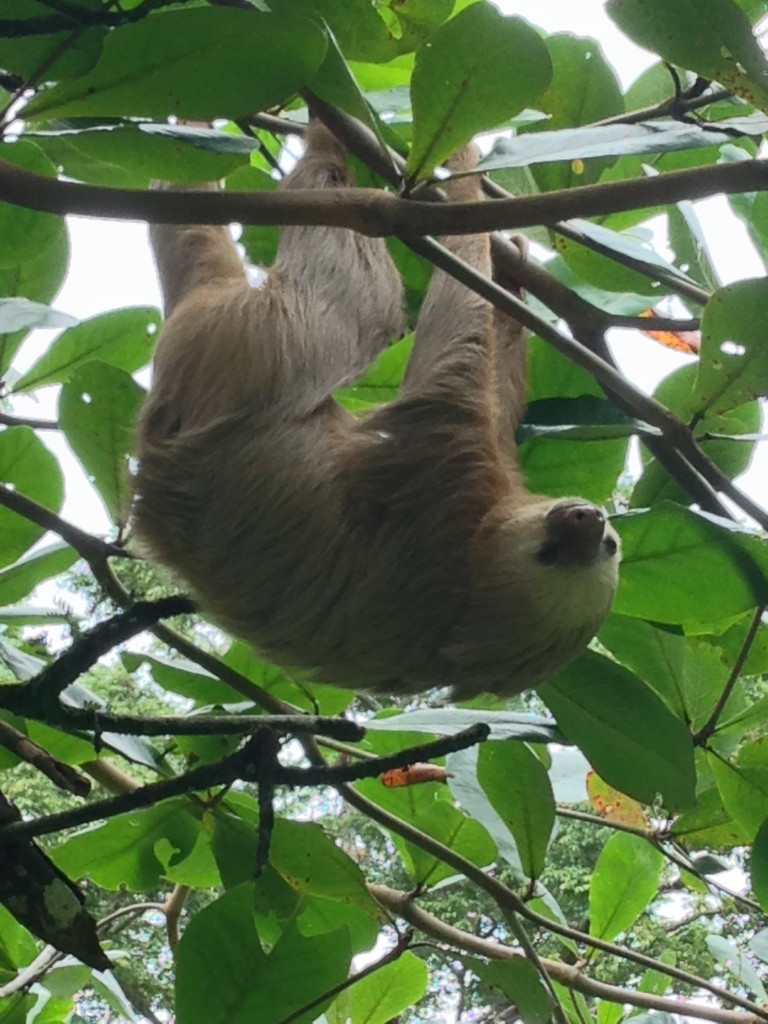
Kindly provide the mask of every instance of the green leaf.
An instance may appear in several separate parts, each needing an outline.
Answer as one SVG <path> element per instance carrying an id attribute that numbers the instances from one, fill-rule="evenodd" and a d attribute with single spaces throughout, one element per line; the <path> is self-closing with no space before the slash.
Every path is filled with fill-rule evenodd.
<path id="1" fill-rule="evenodd" d="M 239 10 L 199 8 L 155 13 L 151 18 L 114 30 L 106 37 L 101 56 L 93 70 L 74 81 L 40 93 L 25 107 L 22 116 L 36 118 L 45 115 L 46 119 L 80 116 L 168 116 L 204 120 L 226 117 L 234 119 L 283 102 L 298 90 L 321 63 L 327 46 L 321 27 L 307 20 Z"/>
<path id="2" fill-rule="evenodd" d="M 672 121 L 578 127 L 534 132 L 496 140 L 491 152 L 478 164 L 478 169 L 486 173 L 508 168 L 525 167 L 557 161 L 591 160 L 612 156 L 642 155 L 708 147 L 733 140 L 726 130 L 731 122 L 718 122 L 720 130 L 706 131 L 698 125 Z M 734 129 L 745 130 L 745 120 L 756 133 L 768 130 L 768 121 L 761 113 L 751 121 L 747 118 L 735 120 Z M 585 184 L 584 175 L 580 174 L 572 184 Z"/>
<path id="3" fill-rule="evenodd" d="M 549 116 L 546 120 L 521 127 L 522 136 L 537 136 L 541 129 L 564 129 L 604 119 L 624 112 L 624 100 L 615 72 L 604 56 L 599 43 L 593 38 L 581 38 L 568 34 L 555 34 L 548 37 L 545 42 L 552 64 L 552 79 L 548 88 L 536 102 L 536 108 Z M 551 153 L 549 166 L 534 168 L 534 177 L 542 191 L 595 182 L 602 170 L 613 162 L 610 158 L 592 162 L 585 167 L 571 164 L 572 158 L 567 151 L 568 142 L 564 138 L 565 151 L 558 153 L 556 149 Z"/>
<path id="4" fill-rule="evenodd" d="M 453 753 L 446 758 L 446 767 L 449 773 L 448 785 L 455 800 L 471 818 L 483 826 L 491 837 L 497 848 L 498 856 L 506 860 L 512 870 L 516 882 L 522 884 L 526 878 L 516 843 L 508 826 L 491 804 L 478 779 L 477 768 L 479 748 L 475 747 Z"/>
<path id="5" fill-rule="evenodd" d="M 10 203 L 0 202 L 0 268 L 12 268 L 29 260 L 33 260 L 58 240 L 61 228 L 59 218 L 53 214 L 41 212 Z M 25 170 L 50 177 L 55 177 L 55 168 L 36 145 L 24 140 L 11 144 L 4 144 L 2 152 L 4 160 Z"/>
<path id="6" fill-rule="evenodd" d="M 701 287 L 712 293 L 722 285 L 711 256 L 708 244 L 694 204 L 690 201 L 684 200 L 667 209 L 669 243 L 675 254 L 675 264 L 691 276 Z"/>
<path id="7" fill-rule="evenodd" d="M 358 782 L 355 787 L 369 799 L 446 845 L 479 866 L 486 866 L 495 859 L 496 847 L 485 829 L 453 806 L 437 782 L 395 789 L 386 788 L 376 779 Z M 454 874 L 455 870 L 440 860 L 401 839 L 398 835 L 392 834 L 391 838 L 401 856 L 405 867 L 415 884 L 431 886 Z"/>
<path id="8" fill-rule="evenodd" d="M 661 629 L 639 618 L 612 613 L 605 621 L 598 635 L 600 642 L 623 664 L 647 683 L 676 715 L 682 717 L 684 712 L 683 681 L 685 658 L 685 640 L 682 634 L 669 630 Z"/>
<path id="9" fill-rule="evenodd" d="M 365 124 L 378 138 L 380 143 L 384 143 L 378 123 L 356 81 L 352 72 L 341 51 L 333 33 L 329 30 L 327 51 L 324 60 L 309 82 L 311 90 L 328 103 L 345 111 Z"/>
<path id="10" fill-rule="evenodd" d="M 608 839 L 598 859 L 591 876 L 589 899 L 590 934 L 607 942 L 631 927 L 657 893 L 664 858 L 662 854 L 639 836 L 617 832 Z"/>
<path id="11" fill-rule="evenodd" d="M 550 996 L 544 986 L 540 975 L 533 963 L 523 957 L 519 956 L 508 960 L 497 960 L 486 963 L 467 957 L 462 958 L 465 965 L 487 985 L 500 991 L 515 1007 L 519 1018 L 526 1024 L 545 1024 L 552 1019 L 552 1008 Z"/>
<path id="12" fill-rule="evenodd" d="M 253 906 L 254 886 L 247 883 L 233 889 L 194 915 L 187 926 L 178 948 L 176 970 L 176 1004 L 178 1024 L 250 1024 L 257 1019 L 260 1024 L 275 1024 L 289 1014 L 326 993 L 346 978 L 350 960 L 349 940 L 345 930 L 308 938 L 289 926 L 267 955 L 262 948 L 255 926 Z M 304 1024 L 321 1015 L 331 996 L 314 1006 L 311 1014 L 298 1018 Z"/>
<path id="13" fill-rule="evenodd" d="M 702 346 L 694 396 L 701 409 L 716 414 L 726 412 L 752 399 L 768 395 L 768 352 L 764 343 L 765 323 L 768 316 L 768 281 L 761 279 L 739 281 L 716 292 L 706 305 L 702 320 Z"/>
<path id="14" fill-rule="evenodd" d="M 515 742 L 497 742 L 480 745 L 477 768 L 478 779 L 491 805 L 507 826 L 514 837 L 523 869 L 527 877 L 532 879 L 540 877 L 543 871 L 546 854 L 555 820 L 555 803 L 546 769 L 524 744 Z"/>
<path id="15" fill-rule="evenodd" d="M 681 367 L 662 380 L 653 395 L 656 399 L 686 422 L 695 421 L 695 432 L 698 437 L 716 434 L 726 434 L 736 437 L 759 431 L 762 420 L 759 403 L 753 400 L 719 415 L 706 415 L 700 397 L 695 391 L 695 383 L 701 362 Z M 691 501 L 672 480 L 657 460 L 650 459 L 632 493 L 631 502 L 634 507 L 650 506 L 666 498 L 687 504 Z M 754 444 L 729 440 L 707 440 L 699 441 L 704 452 L 732 479 L 747 468 L 754 450 Z"/>
<path id="16" fill-rule="evenodd" d="M 167 800 L 155 806 L 127 813 L 111 819 L 105 824 L 82 831 L 66 840 L 54 850 L 52 856 L 58 868 L 72 878 L 88 877 L 103 888 L 115 891 L 123 887 L 136 892 L 146 892 L 157 888 L 163 876 L 163 866 L 154 849 L 160 840 L 170 842 L 175 852 L 168 862 L 175 864 L 187 857 L 195 845 L 200 829 L 200 823 L 190 811 L 190 804 L 186 796 Z"/>
<path id="17" fill-rule="evenodd" d="M 151 667 L 152 676 L 156 683 L 164 689 L 190 699 L 201 705 L 227 703 L 240 698 L 236 696 L 236 691 L 201 667 L 179 655 L 171 655 L 123 652 L 121 658 L 127 670 L 133 674 L 144 662 Z"/>
<path id="18" fill-rule="evenodd" d="M 763 928 L 754 935 L 749 944 L 753 952 L 764 962 L 768 963 L 768 928 Z"/>
<path id="19" fill-rule="evenodd" d="M 670 811 L 693 806 L 695 777 L 692 741 L 688 730 L 682 720 L 673 715 L 652 691 L 631 673 L 611 660 L 588 650 L 558 673 L 554 679 L 538 688 L 539 694 L 556 717 L 559 727 L 570 740 L 578 745 L 600 776 L 609 784 L 640 801 L 650 804 L 660 792 Z"/>
<path id="20" fill-rule="evenodd" d="M 558 496 L 571 493 L 601 504 L 609 501 L 616 487 L 616 482 L 624 467 L 628 440 L 626 436 L 617 440 L 572 441 L 567 444 L 549 437 L 539 436 L 526 441 L 520 447 L 520 456 L 524 469 L 527 486 L 534 492 Z"/>
<path id="21" fill-rule="evenodd" d="M 237 168 L 248 164 L 249 153 L 258 148 L 258 143 L 244 136 L 230 134 L 217 129 L 181 125 L 141 124 L 136 126 L 99 127 L 80 131 L 34 132 L 28 134 L 69 176 L 85 182 L 115 187 L 146 187 L 149 179 L 159 179 L 180 184 L 193 184 L 221 179 Z"/>
<path id="22" fill-rule="evenodd" d="M 99 493 L 113 522 L 123 526 L 128 518 L 132 491 L 127 462 L 133 450 L 134 429 L 137 416 L 143 400 L 144 391 L 127 372 L 99 361 L 81 365 L 61 389 L 58 417 L 60 425 L 72 449 Z"/>
<path id="23" fill-rule="evenodd" d="M 550 81 L 551 67 L 549 55 L 539 35 L 523 19 L 502 17 L 490 4 L 474 4 L 461 12 L 434 33 L 429 42 L 417 52 L 411 87 L 414 117 L 413 144 L 407 167 L 410 177 L 426 178 L 435 167 L 479 132 L 493 128 L 535 102 Z"/>
<path id="24" fill-rule="evenodd" d="M 38 583 L 52 578 L 68 569 L 76 560 L 78 556 L 76 551 L 63 541 L 57 541 L 21 558 L 15 563 L 0 571 L 0 604 L 11 604 L 28 596 Z"/>
<path id="25" fill-rule="evenodd" d="M 370 915 L 377 916 L 377 907 L 366 889 L 365 879 L 359 867 L 324 831 L 320 826 L 313 823 L 281 820 L 276 823 L 270 850 L 270 864 L 292 890 L 303 896 L 320 896 L 327 899 L 341 901 L 357 907 Z"/>
<path id="26" fill-rule="evenodd" d="M 130 373 L 149 363 L 160 322 L 159 312 L 151 307 L 134 307 L 113 311 L 95 316 L 63 332 L 43 355 L 15 385 L 14 392 L 30 391 L 43 386 L 69 381 L 79 367 L 89 362 L 97 361 L 117 367 Z"/>
<path id="27" fill-rule="evenodd" d="M 522 712 L 492 711 L 445 707 L 424 709 L 370 719 L 366 723 L 366 729 L 375 732 L 414 732 L 438 735 L 451 735 L 479 723 L 487 724 L 490 728 L 490 738 L 498 740 L 513 739 L 542 743 L 557 742 L 562 739 L 550 719 Z"/>
<path id="28" fill-rule="evenodd" d="M 652 510 L 615 517 L 612 521 L 622 536 L 623 554 L 619 585 L 613 611 L 662 623 L 712 623 L 741 613 L 761 603 L 765 598 L 768 569 L 768 544 L 757 536 L 741 529 L 729 521 L 693 511 L 665 501 Z"/>
<path id="29" fill-rule="evenodd" d="M 725 87 L 765 110 L 768 105 L 768 73 L 762 52 L 753 35 L 749 20 L 733 0 L 676 0 L 675 4 L 664 0 L 608 0 L 606 12 L 631 39 L 670 62 L 695 71 L 703 77 L 716 80 Z"/>
<path id="30" fill-rule="evenodd" d="M 55 297 L 62 283 L 67 270 L 69 251 L 68 237 L 64 219 L 59 219 L 56 231 L 47 247 L 41 252 L 37 252 L 24 259 L 19 259 L 12 265 L 0 270 L 0 294 L 9 297 L 16 297 L 36 302 L 47 303 Z M 0 334 L 0 373 L 6 373 L 26 332 L 26 328 L 12 333 Z"/>
<path id="31" fill-rule="evenodd" d="M 382 351 L 361 377 L 349 386 L 335 392 L 335 396 L 345 407 L 360 408 L 379 404 L 396 398 L 408 363 L 413 343 L 413 335 L 408 336 L 395 342 Z"/>
<path id="32" fill-rule="evenodd" d="M 0 433 L 0 481 L 57 513 L 60 508 L 63 497 L 63 481 L 58 462 L 29 427 L 14 427 Z M 42 536 L 44 530 L 27 519 L 2 506 L 0 510 L 0 565 L 6 565 L 15 561 Z"/>
<path id="33" fill-rule="evenodd" d="M 725 808 L 717 788 L 712 786 L 699 793 L 697 806 L 681 815 L 675 822 L 672 828 L 672 835 L 687 845 L 697 849 L 705 845 L 730 847 L 746 845 L 751 841 L 749 834 L 731 815 Z"/>
<path id="34" fill-rule="evenodd" d="M 711 753 L 707 760 L 715 779 L 724 807 L 741 827 L 748 836 L 748 841 L 752 841 L 768 816 L 768 763 L 756 764 L 744 763 L 741 757 L 738 764 L 726 762 Z M 743 751 L 750 750 L 748 745 Z"/>
<path id="35" fill-rule="evenodd" d="M 367 0 L 281 0 L 280 11 L 296 19 L 306 18 L 316 21 L 323 20 L 330 26 L 342 51 L 348 60 L 367 62 L 375 62 L 375 71 L 381 71 L 380 63 L 388 69 L 399 52 L 409 47 L 388 30 L 382 16 L 388 9 L 382 5 L 373 5 Z"/>
<path id="36" fill-rule="evenodd" d="M 343 1024 L 347 1021 L 359 1021 L 368 1024 L 383 1024 L 397 1018 L 402 1012 L 411 1010 L 426 993 L 429 978 L 426 962 L 407 950 L 396 960 L 355 983 L 338 996 L 336 1000 L 327 1010 L 325 1016 L 329 1024 Z"/>
<path id="37" fill-rule="evenodd" d="M 45 81 L 55 81 L 84 74 L 92 67 L 98 57 L 105 29 L 94 27 L 72 31 L 71 27 L 55 33 L 32 34 L 20 37 L 0 37 L 0 65 L 4 70 L 15 73 L 24 79 L 33 78 L 44 68 Z M 45 19 L 50 17 L 55 8 L 48 8 L 32 0 L 3 0 L 2 13 L 4 18 L 23 19 L 39 17 Z M 88 9 L 99 10 L 99 0 L 79 0 L 78 6 Z"/>

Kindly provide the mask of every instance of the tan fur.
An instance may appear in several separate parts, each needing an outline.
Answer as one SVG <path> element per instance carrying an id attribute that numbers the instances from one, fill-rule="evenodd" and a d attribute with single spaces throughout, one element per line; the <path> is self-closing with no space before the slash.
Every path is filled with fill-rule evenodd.
<path id="1" fill-rule="evenodd" d="M 436 270 L 417 325 L 415 346 L 400 398 L 359 421 L 340 408 L 330 392 L 355 377 L 404 326 L 400 282 L 383 242 L 337 228 L 283 228 L 277 260 L 262 288 L 250 288 L 227 231 L 218 227 L 159 226 L 151 231 L 167 305 L 167 321 L 156 351 L 154 384 L 140 420 L 135 529 L 152 556 L 179 572 L 210 616 L 284 666 L 309 671 L 313 678 L 352 687 L 409 692 L 450 684 L 461 698 L 485 690 L 510 694 L 537 683 L 584 647 L 607 614 L 616 582 L 615 534 L 585 502 L 585 518 L 600 535 L 594 546 L 581 541 L 580 513 L 550 514 L 560 503 L 529 494 L 521 481 L 514 439 L 525 391 L 525 342 L 523 328 L 450 277 Z M 305 154 L 282 188 L 332 188 L 349 182 L 343 150 L 322 124 L 311 123 Z M 492 273 L 487 235 L 445 239 L 452 250 L 486 275 Z M 480 199 L 478 181 L 470 177 L 450 183 L 451 199 Z M 453 160 L 453 167 L 472 167 L 478 154 L 469 146 Z"/>

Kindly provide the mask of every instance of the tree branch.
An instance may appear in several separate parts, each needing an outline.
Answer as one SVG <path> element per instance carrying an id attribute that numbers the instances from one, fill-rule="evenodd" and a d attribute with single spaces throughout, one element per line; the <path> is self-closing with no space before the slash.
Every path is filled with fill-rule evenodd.
<path id="1" fill-rule="evenodd" d="M 345 800 L 370 818 L 453 868 L 489 895 L 501 910 L 509 914 L 517 914 L 539 927 L 584 945 L 657 971 L 694 988 L 700 988 L 727 1002 L 743 1008 L 759 1019 L 768 1021 L 768 1010 L 750 1000 L 722 988 L 707 980 L 634 950 L 595 937 L 535 912 L 511 889 L 447 846 L 380 807 L 348 785 L 336 787 Z"/>
<path id="2" fill-rule="evenodd" d="M 94 560 L 103 561 L 110 557 L 131 558 L 135 557 L 119 545 L 100 540 L 64 520 L 54 512 L 30 498 L 0 483 L 0 504 L 45 529 L 55 533 L 74 548 L 80 556 L 90 563 Z"/>
<path id="3" fill-rule="evenodd" d="M 542 957 L 541 962 L 551 978 L 571 990 L 591 997 L 650 1010 L 705 1019 L 721 1024 L 754 1024 L 759 1018 L 752 1013 L 724 1009 L 669 997 L 659 996 L 604 983 L 584 975 L 578 967 Z M 403 918 L 411 925 L 437 941 L 490 960 L 512 960 L 521 958 L 522 953 L 500 943 L 479 937 L 449 925 L 419 906 L 411 895 L 380 884 L 369 884 L 368 889 L 373 898 L 392 913 Z"/>
<path id="4" fill-rule="evenodd" d="M 321 225 L 350 228 L 368 236 L 404 235 L 410 237 L 431 234 L 466 234 L 547 224 L 571 217 L 588 217 L 707 197 L 718 193 L 733 194 L 768 190 L 768 160 L 749 160 L 667 173 L 652 177 L 571 188 L 540 195 L 490 201 L 441 204 L 399 198 L 376 189 L 294 190 L 268 193 L 179 191 L 161 192 L 101 187 L 46 177 L 0 160 L 0 199 L 26 208 L 63 215 L 68 213 L 119 219 L 141 219 L 153 223 L 227 224 L 235 221 L 258 225 Z"/>
<path id="5" fill-rule="evenodd" d="M 438 757 L 475 745 L 488 737 L 489 726 L 479 723 L 454 735 L 404 749 L 395 753 L 352 765 L 315 765 L 305 768 L 263 763 L 263 748 L 270 731 L 265 729 L 252 736 L 243 747 L 221 759 L 204 765 L 171 779 L 161 780 L 95 803 L 27 821 L 14 821 L 0 826 L 0 846 L 21 841 L 150 806 L 161 800 L 223 785 L 227 786 L 238 780 L 259 783 L 263 771 L 267 770 L 270 782 L 291 787 L 304 786 L 332 786 L 337 788 L 351 781 L 374 777 L 392 769 Z"/>

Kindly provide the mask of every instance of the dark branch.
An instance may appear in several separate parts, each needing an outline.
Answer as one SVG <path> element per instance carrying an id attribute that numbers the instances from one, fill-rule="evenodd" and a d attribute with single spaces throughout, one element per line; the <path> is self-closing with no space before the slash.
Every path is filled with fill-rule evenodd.
<path id="1" fill-rule="evenodd" d="M 189 2 L 189 0 L 145 0 L 130 11 L 101 9 L 91 10 L 65 0 L 38 0 L 38 2 L 57 13 L 45 16 L 24 18 L 0 18 L 0 38 L 17 38 L 76 30 L 94 27 L 113 28 L 140 21 L 153 11 L 163 7 Z"/>
<path id="2" fill-rule="evenodd" d="M 446 205 L 403 199 L 375 189 L 300 190 L 264 193 L 176 191 L 160 192 L 100 187 L 45 177 L 0 160 L 0 199 L 26 208 L 59 214 L 73 213 L 121 219 L 142 219 L 154 223 L 176 223 L 225 224 L 235 222 L 264 225 L 323 225 L 349 228 L 370 236 L 446 234 L 465 234 L 546 224 L 570 217 L 587 217 L 707 197 L 718 193 L 731 194 L 768 190 L 768 160 L 751 160 L 667 173 L 653 177 L 579 187 L 539 195 L 477 203 L 453 203 Z"/>
<path id="3" fill-rule="evenodd" d="M 58 698 L 63 690 L 91 668 L 107 652 L 164 618 L 194 612 L 197 608 L 189 598 L 176 596 L 152 602 L 138 602 L 128 610 L 98 624 L 74 642 L 68 650 L 27 683 L 3 686 L 1 696 L 3 706 L 18 713 L 22 705 L 27 709 L 39 708 L 40 712 L 58 706 Z"/>
<path id="4" fill-rule="evenodd" d="M 50 833 L 142 808 L 168 798 L 232 783 L 241 780 L 258 784 L 265 769 L 263 758 L 265 744 L 270 745 L 260 732 L 249 739 L 241 749 L 216 762 L 205 765 L 172 779 L 152 783 L 125 794 L 32 821 L 13 822 L 0 828 L 0 845 Z M 320 765 L 307 768 L 286 767 L 270 762 L 268 769 L 269 779 L 277 785 L 298 786 L 339 786 L 351 781 L 378 776 L 384 772 L 466 748 L 486 739 L 490 731 L 487 725 L 479 723 L 452 736 L 411 747 L 394 754 L 353 765 L 324 766 Z"/>

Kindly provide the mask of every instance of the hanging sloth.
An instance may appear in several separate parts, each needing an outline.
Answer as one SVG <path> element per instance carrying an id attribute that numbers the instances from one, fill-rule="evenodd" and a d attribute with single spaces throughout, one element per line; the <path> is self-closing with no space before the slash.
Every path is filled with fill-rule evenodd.
<path id="1" fill-rule="evenodd" d="M 355 378 L 404 327 L 402 285 L 383 242 L 340 228 L 298 226 L 283 228 L 276 260 L 261 287 L 253 288 L 225 227 L 158 225 L 151 232 L 166 306 L 166 322 L 155 353 L 154 380 L 140 420 L 135 530 L 146 551 L 185 580 L 203 609 L 216 621 L 286 668 L 308 671 L 313 679 L 361 689 L 411 693 L 449 684 L 456 700 L 487 691 L 506 696 L 539 683 L 588 645 L 609 610 L 617 582 L 620 543 L 600 509 L 580 498 L 550 499 L 527 491 L 518 464 L 515 435 L 524 404 L 526 345 L 523 327 L 443 272 L 435 271 L 416 326 L 414 347 L 399 398 L 360 419 L 341 408 L 332 392 Z M 281 188 L 332 188 L 351 184 L 342 147 L 320 122 L 310 122 L 304 155 Z M 481 234 L 444 239 L 450 249 L 482 274 L 491 275 L 490 237 Z M 471 175 L 448 183 L 450 200 L 480 200 L 479 181 Z M 453 157 L 452 168 L 468 170 L 478 159 L 471 145 Z"/>

